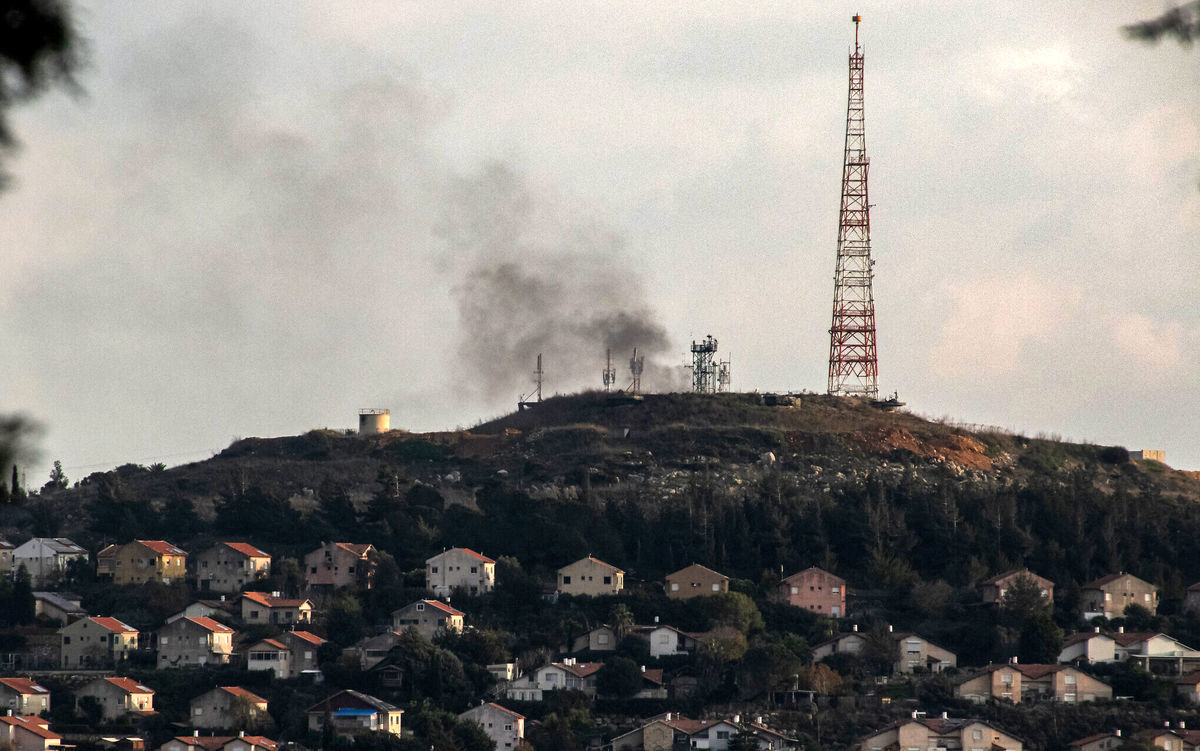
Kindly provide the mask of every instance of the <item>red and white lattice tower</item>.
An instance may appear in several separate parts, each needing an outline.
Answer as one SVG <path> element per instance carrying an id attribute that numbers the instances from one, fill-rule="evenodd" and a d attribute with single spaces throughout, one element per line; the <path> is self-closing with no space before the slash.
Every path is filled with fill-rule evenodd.
<path id="1" fill-rule="evenodd" d="M 864 396 L 874 399 L 878 396 L 878 370 L 875 315 L 872 289 L 873 267 L 870 250 L 870 229 L 868 193 L 868 174 L 869 160 L 866 154 L 863 95 L 863 55 L 857 38 L 861 16 L 855 15 L 855 48 L 849 59 L 849 88 L 837 255 L 828 380 L 828 393 L 835 395 Z"/>

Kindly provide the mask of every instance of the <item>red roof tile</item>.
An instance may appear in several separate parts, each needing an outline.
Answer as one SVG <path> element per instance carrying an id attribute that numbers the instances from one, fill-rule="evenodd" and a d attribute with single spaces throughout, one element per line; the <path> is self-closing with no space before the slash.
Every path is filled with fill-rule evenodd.
<path id="1" fill-rule="evenodd" d="M 116 633 L 137 633 L 136 629 L 112 617 L 91 617 L 90 620 L 98 625 Z"/>
<path id="2" fill-rule="evenodd" d="M 38 717 L 32 716 L 5 716 L 0 718 L 0 721 L 11 726 L 21 728 L 38 736 L 44 739 L 51 740 L 61 740 L 62 736 L 49 730 L 48 722 Z"/>
<path id="3" fill-rule="evenodd" d="M 121 677 L 107 677 L 102 679 L 127 693 L 148 694 L 156 693 L 148 687 L 138 683 L 132 679 Z"/>
<path id="4" fill-rule="evenodd" d="M 427 599 L 420 601 L 451 616 L 464 616 L 465 614 L 461 611 L 459 611 L 447 604 L 440 601 Z"/>
<path id="5" fill-rule="evenodd" d="M 286 634 L 306 642 L 319 646 L 327 642 L 326 640 L 310 632 L 304 631 L 291 631 Z"/>
<path id="6" fill-rule="evenodd" d="M 235 686 L 222 686 L 218 689 L 229 693 L 236 697 L 244 699 L 255 704 L 265 704 L 267 700 L 243 688 Z"/>
<path id="7" fill-rule="evenodd" d="M 0 683 L 21 694 L 27 694 L 27 695 L 48 693 L 48 690 L 27 678 L 0 678 Z"/>
<path id="8" fill-rule="evenodd" d="M 511 710 L 493 702 L 489 702 L 489 706 L 502 711 L 517 718 L 522 719 L 526 719 L 523 715 Z"/>
<path id="9" fill-rule="evenodd" d="M 213 619 L 208 617 L 187 617 L 183 620 L 189 621 L 204 628 L 209 631 L 216 633 L 234 633 L 234 629 L 224 625 Z"/>
<path id="10" fill-rule="evenodd" d="M 372 550 L 373 546 L 369 544 L 359 544 L 338 542 L 333 544 L 348 551 L 361 558 L 366 556 L 368 552 Z"/>
<path id="11" fill-rule="evenodd" d="M 150 549 L 158 555 L 166 555 L 187 556 L 186 552 L 170 543 L 160 540 L 136 540 L 134 541 Z"/>
<path id="12" fill-rule="evenodd" d="M 311 606 L 311 601 L 304 599 L 289 599 L 277 597 L 263 592 L 251 591 L 242 593 L 242 597 L 250 599 L 266 607 L 273 608 L 298 608 L 307 603 Z"/>
<path id="13" fill-rule="evenodd" d="M 231 549 L 248 557 L 257 558 L 271 558 L 270 554 L 267 553 L 247 543 L 239 542 L 225 542 L 221 544 Z"/>
<path id="14" fill-rule="evenodd" d="M 285 651 L 289 648 L 282 643 L 274 639 L 267 638 L 255 645 L 256 647 L 261 644 L 265 644 L 276 649 Z"/>
<path id="15" fill-rule="evenodd" d="M 595 662 L 589 662 L 587 663 L 575 663 L 571 664 L 561 663 L 552 663 L 556 666 L 571 673 L 577 677 L 583 678 L 597 672 L 603 665 L 603 663 Z"/>

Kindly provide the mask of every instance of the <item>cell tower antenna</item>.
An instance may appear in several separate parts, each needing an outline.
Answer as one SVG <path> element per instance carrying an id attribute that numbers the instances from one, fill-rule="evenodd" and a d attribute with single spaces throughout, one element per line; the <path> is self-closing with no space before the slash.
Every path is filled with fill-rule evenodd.
<path id="1" fill-rule="evenodd" d="M 542 365 L 542 353 L 537 354 L 537 363 L 536 368 L 533 374 L 535 381 L 535 389 L 533 393 L 528 395 L 522 395 L 519 397 L 518 406 L 519 411 L 530 407 L 542 401 L 542 390 L 544 373 Z M 531 396 L 536 397 L 531 400 Z"/>
<path id="2" fill-rule="evenodd" d="M 731 391 L 731 356 L 717 363 L 716 380 L 717 393 L 727 393 Z"/>
<path id="3" fill-rule="evenodd" d="M 855 48 L 849 59 L 849 87 L 837 254 L 828 377 L 828 393 L 832 395 L 861 396 L 876 399 L 878 395 L 878 364 L 876 342 L 876 325 L 872 286 L 874 262 L 871 258 L 868 183 L 869 160 L 865 144 L 863 70 L 864 60 L 858 34 L 861 16 L 856 15 L 852 17 L 855 26 Z"/>
<path id="4" fill-rule="evenodd" d="M 704 341 L 699 342 L 693 341 L 691 349 L 693 357 L 692 371 L 693 379 L 693 393 L 717 393 L 717 366 L 713 361 L 718 348 L 718 342 L 709 334 Z"/>
<path id="5" fill-rule="evenodd" d="M 611 348 L 606 350 L 606 365 L 603 374 L 603 380 L 604 388 L 606 392 L 610 391 L 616 380 L 616 371 L 612 368 L 611 353 Z"/>
<path id="6" fill-rule="evenodd" d="M 637 348 L 635 347 L 629 363 L 632 379 L 631 383 L 627 391 L 631 394 L 639 394 L 641 389 L 640 380 L 644 370 L 644 355 L 639 357 L 637 352 Z"/>

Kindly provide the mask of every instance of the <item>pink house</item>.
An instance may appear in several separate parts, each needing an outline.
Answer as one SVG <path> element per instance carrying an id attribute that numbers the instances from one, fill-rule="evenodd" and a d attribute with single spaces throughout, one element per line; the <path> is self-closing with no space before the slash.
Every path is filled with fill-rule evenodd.
<path id="1" fill-rule="evenodd" d="M 780 584 L 778 592 L 782 600 L 794 606 L 833 617 L 842 617 L 845 613 L 846 588 L 844 579 L 816 567 L 811 567 L 784 579 Z"/>

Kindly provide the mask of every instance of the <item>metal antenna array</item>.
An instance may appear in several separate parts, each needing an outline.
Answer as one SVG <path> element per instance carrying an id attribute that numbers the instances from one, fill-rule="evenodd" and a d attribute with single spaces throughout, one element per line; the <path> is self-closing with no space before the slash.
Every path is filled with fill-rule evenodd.
<path id="1" fill-rule="evenodd" d="M 536 369 L 533 374 L 535 381 L 535 391 L 530 395 L 520 395 L 518 403 L 518 409 L 523 410 L 534 405 L 542 401 L 542 389 L 544 372 L 542 366 L 542 353 L 537 354 L 537 364 Z M 529 396 L 535 396 L 536 398 L 531 400 Z"/>
<path id="2" fill-rule="evenodd" d="M 606 366 L 603 372 L 603 379 L 604 389 L 606 392 L 610 391 L 612 386 L 616 383 L 616 371 L 613 369 L 611 359 L 611 349 L 606 349 Z"/>
<path id="3" fill-rule="evenodd" d="M 717 393 L 717 368 L 713 361 L 718 347 L 718 341 L 709 334 L 706 339 L 698 343 L 693 341 L 691 349 L 693 357 L 692 371 L 693 393 Z"/>
<path id="4" fill-rule="evenodd" d="M 717 362 L 716 382 L 718 393 L 727 393 L 731 391 L 731 358 Z"/>
<path id="5" fill-rule="evenodd" d="M 629 362 L 632 380 L 627 392 L 631 394 L 639 394 L 641 388 L 640 381 L 644 368 L 644 356 L 639 357 L 637 353 L 637 348 L 635 347 L 631 358 Z"/>
<path id="6" fill-rule="evenodd" d="M 864 58 L 858 42 L 858 33 L 861 16 L 852 16 L 855 26 L 855 48 L 849 59 L 849 88 L 837 255 L 828 378 L 828 394 L 864 396 L 874 399 L 878 396 L 878 370 L 875 315 L 872 288 L 874 262 L 871 258 L 868 189 L 869 160 L 866 154 L 865 139 L 863 81 Z"/>

